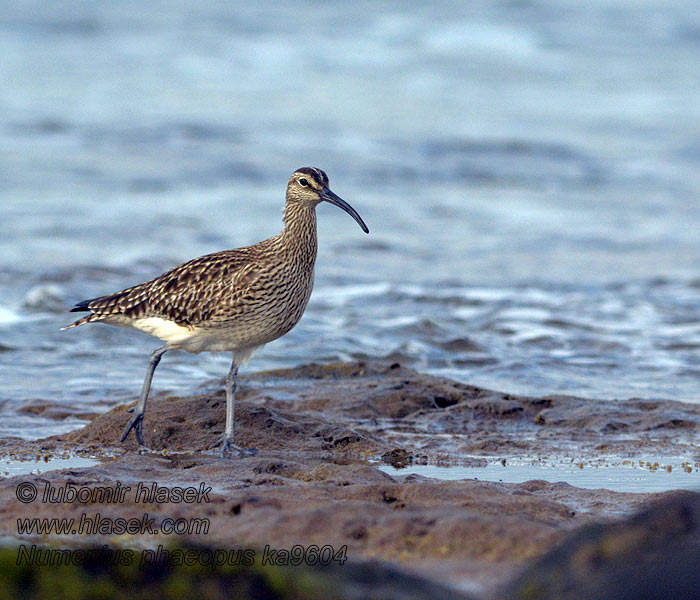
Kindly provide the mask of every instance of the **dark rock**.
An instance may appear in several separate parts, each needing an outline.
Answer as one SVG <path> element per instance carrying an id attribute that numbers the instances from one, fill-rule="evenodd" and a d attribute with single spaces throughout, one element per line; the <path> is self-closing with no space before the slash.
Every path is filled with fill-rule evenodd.
<path id="1" fill-rule="evenodd" d="M 560 545 L 542 557 L 496 596 L 500 599 L 555 600 L 639 600 L 656 600 L 700 598 L 700 494 L 691 492 L 678 492 L 625 520 L 610 524 L 596 524 L 585 527 L 573 534 Z"/>

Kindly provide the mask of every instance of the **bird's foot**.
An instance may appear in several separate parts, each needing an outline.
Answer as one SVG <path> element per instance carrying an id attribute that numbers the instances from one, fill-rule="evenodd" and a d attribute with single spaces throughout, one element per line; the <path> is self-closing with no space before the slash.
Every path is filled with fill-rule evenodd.
<path id="1" fill-rule="evenodd" d="M 128 436 L 132 429 L 134 429 L 137 440 L 140 446 L 145 446 L 142 434 L 142 425 L 144 413 L 137 413 L 132 417 L 124 431 L 119 441 L 123 443 Z M 127 412 L 132 412 L 135 410 L 132 408 Z"/>
<path id="2" fill-rule="evenodd" d="M 257 455 L 257 449 L 253 448 L 244 448 L 234 444 L 231 438 L 224 437 L 221 443 L 221 447 L 222 457 L 229 458 L 232 456 L 232 452 L 235 452 L 238 457 L 253 456 Z"/>

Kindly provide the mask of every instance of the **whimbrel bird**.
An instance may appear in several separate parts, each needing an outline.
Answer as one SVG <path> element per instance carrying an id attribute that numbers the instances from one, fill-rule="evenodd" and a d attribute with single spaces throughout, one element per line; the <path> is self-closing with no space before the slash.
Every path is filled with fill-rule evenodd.
<path id="1" fill-rule="evenodd" d="M 321 169 L 305 167 L 295 171 L 288 181 L 282 231 L 277 235 L 253 245 L 206 255 L 180 265 L 152 280 L 112 294 L 82 301 L 72 308 L 71 312 L 86 311 L 91 313 L 63 329 L 67 329 L 92 322 L 129 327 L 161 339 L 165 344 L 151 353 L 141 395 L 120 441 L 124 441 L 133 428 L 139 445 L 143 445 L 142 426 L 153 374 L 164 353 L 169 350 L 185 350 L 193 353 L 231 351 L 233 359 L 226 381 L 226 422 L 221 452 L 227 456 L 233 448 L 241 455 L 251 452 L 233 444 L 234 402 L 239 367 L 250 358 L 255 350 L 290 331 L 300 320 L 311 295 L 317 246 L 316 206 L 323 201 L 336 205 L 351 215 L 365 232 L 370 233 L 363 220 L 353 208 L 329 189 L 327 176 Z"/>

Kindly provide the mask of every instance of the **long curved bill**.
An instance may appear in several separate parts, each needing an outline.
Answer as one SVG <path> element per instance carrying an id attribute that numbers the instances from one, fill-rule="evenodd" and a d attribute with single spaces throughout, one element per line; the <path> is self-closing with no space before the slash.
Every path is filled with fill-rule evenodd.
<path id="1" fill-rule="evenodd" d="M 352 216 L 354 219 L 360 226 L 365 233 L 369 233 L 368 227 L 358 213 L 346 202 L 329 189 L 326 188 L 321 194 L 322 199 L 340 208 Z"/>

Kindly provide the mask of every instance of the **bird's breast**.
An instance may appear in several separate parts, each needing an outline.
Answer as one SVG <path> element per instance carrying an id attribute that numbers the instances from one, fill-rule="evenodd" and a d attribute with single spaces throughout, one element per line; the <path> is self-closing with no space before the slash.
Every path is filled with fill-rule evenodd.
<path id="1" fill-rule="evenodd" d="M 226 305 L 222 305 L 205 327 L 211 329 L 226 330 L 230 337 L 245 345 L 261 345 L 278 338 L 293 328 L 300 320 L 311 296 L 314 274 L 312 265 L 306 268 L 280 265 L 280 269 L 274 272 L 262 273 L 243 290 L 234 290 L 231 302 Z"/>

